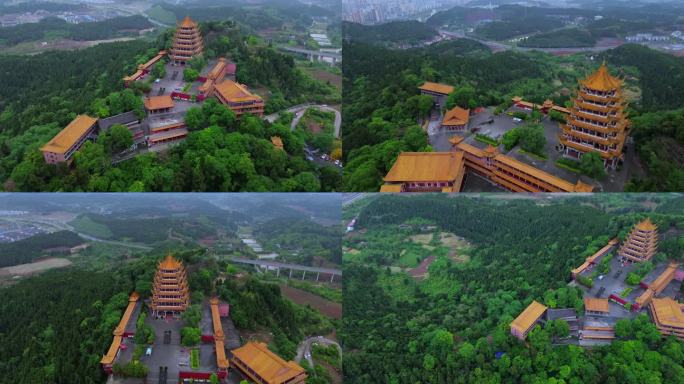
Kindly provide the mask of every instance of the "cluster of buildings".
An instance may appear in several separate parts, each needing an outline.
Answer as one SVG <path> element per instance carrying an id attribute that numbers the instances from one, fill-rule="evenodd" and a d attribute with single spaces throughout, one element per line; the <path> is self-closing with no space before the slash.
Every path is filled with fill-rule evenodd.
<path id="1" fill-rule="evenodd" d="M 659 332 L 665 337 L 672 336 L 684 341 L 684 304 L 678 302 L 673 298 L 663 294 L 671 282 L 684 280 L 684 271 L 679 271 L 679 263 L 671 262 L 651 281 L 644 279 L 638 284 L 643 290 L 630 305 L 618 292 L 608 292 L 605 297 L 601 297 L 605 291 L 600 288 L 593 298 L 587 293 L 584 298 L 584 317 L 576 317 L 568 316 L 571 330 L 576 330 L 576 334 L 581 341 L 598 342 L 609 342 L 615 338 L 614 329 L 615 317 L 620 315 L 620 311 L 624 308 L 637 312 L 646 309 Z M 618 248 L 618 238 L 611 239 L 608 244 L 586 259 L 582 265 L 572 270 L 572 278 L 576 279 L 582 274 L 587 272 L 605 256 L 617 248 L 617 255 L 621 264 L 629 265 L 652 260 L 657 249 L 658 233 L 657 226 L 649 219 L 645 219 L 634 226 L 625 240 Z M 536 325 L 549 320 L 550 312 L 557 311 L 548 308 L 539 302 L 533 301 L 510 325 L 512 335 L 523 341 Z M 621 308 L 611 312 L 611 302 Z M 614 277 L 620 277 L 619 272 Z M 565 311 L 575 311 L 570 309 Z"/>
<path id="2" fill-rule="evenodd" d="M 165 95 L 165 90 L 154 96 L 144 96 L 143 101 L 147 117 L 142 120 L 130 112 L 107 119 L 99 119 L 84 115 L 79 116 L 41 148 L 45 161 L 49 164 L 69 162 L 73 156 L 87 140 L 95 140 L 101 132 L 105 131 L 115 124 L 122 124 L 128 127 L 132 134 L 135 143 L 145 142 L 149 148 L 176 142 L 187 137 L 188 133 L 182 112 L 176 111 L 176 103 L 193 100 L 201 102 L 212 96 L 233 111 L 238 119 L 248 113 L 260 117 L 264 115 L 265 104 L 262 98 L 250 92 L 248 88 L 236 81 L 236 65 L 221 57 L 206 76 L 200 76 L 199 81 L 203 84 L 199 87 L 197 95 L 191 95 L 177 90 Z M 167 52 L 162 50 L 155 56 L 137 68 L 136 72 L 123 78 L 126 87 L 146 78 L 158 63 L 164 63 L 167 56 L 174 66 L 185 66 L 192 58 L 202 54 L 205 49 L 198 23 L 187 17 L 178 26 L 171 49 Z"/>
<path id="3" fill-rule="evenodd" d="M 448 139 L 452 146 L 451 152 L 425 153 L 401 153 L 385 178 L 380 192 L 457 192 L 461 190 L 465 171 L 475 174 L 504 189 L 515 192 L 592 192 L 594 187 L 581 181 L 574 183 L 569 182 L 542 170 L 501 153 L 498 148 L 491 145 L 485 148 L 480 148 L 465 142 L 465 137 L 457 135 Z M 612 76 L 604 62 L 596 72 L 580 82 L 580 89 L 570 108 L 555 105 L 550 99 L 539 105 L 526 101 L 519 97 L 513 98 L 513 105 L 524 110 L 538 110 L 546 115 L 552 111 L 562 113 L 566 118 L 566 122 L 560 124 L 560 129 L 558 150 L 566 157 L 578 160 L 585 154 L 592 152 L 600 154 L 606 168 L 615 169 L 623 159 L 623 148 L 629 132 L 630 123 L 626 116 L 624 97 L 622 93 L 622 80 Z M 468 132 L 471 111 L 457 106 L 445 112 L 439 128 L 442 132 Z M 420 93 L 433 98 L 435 109 L 440 110 L 446 106 L 449 94 L 454 91 L 454 87 L 437 83 L 427 82 L 419 87 Z"/>
<path id="4" fill-rule="evenodd" d="M 214 345 L 215 362 L 210 369 L 202 369 L 180 368 L 178 380 L 194 380 L 207 381 L 214 372 L 220 379 L 227 377 L 229 368 L 237 369 L 242 375 L 259 384 L 292 384 L 305 383 L 307 376 L 306 371 L 295 362 L 284 360 L 269 350 L 265 343 L 249 342 L 228 352 L 225 346 L 225 335 L 221 319 L 228 316 L 228 305 L 222 303 L 215 297 L 209 300 L 209 311 L 211 319 L 211 334 L 202 334 L 202 343 L 210 343 Z M 112 374 L 114 363 L 121 359 L 122 351 L 127 349 L 126 342 L 135 336 L 137 319 L 145 304 L 148 308 L 153 319 L 179 316 L 190 306 L 186 269 L 180 261 L 169 255 L 158 264 L 153 283 L 151 297 L 143 304 L 139 295 L 134 292 L 130 295 L 128 305 L 118 325 L 113 332 L 114 337 L 109 349 L 100 362 L 103 369 L 107 374 Z M 161 344 L 160 340 L 155 344 Z"/>

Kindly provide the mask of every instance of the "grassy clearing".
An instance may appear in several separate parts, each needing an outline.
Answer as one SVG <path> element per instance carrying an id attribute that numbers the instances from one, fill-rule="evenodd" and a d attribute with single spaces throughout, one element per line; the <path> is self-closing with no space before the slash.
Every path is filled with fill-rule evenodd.
<path id="1" fill-rule="evenodd" d="M 199 349 L 193 349 L 191 350 L 190 359 L 190 364 L 192 369 L 199 369 L 200 365 L 199 353 Z"/>

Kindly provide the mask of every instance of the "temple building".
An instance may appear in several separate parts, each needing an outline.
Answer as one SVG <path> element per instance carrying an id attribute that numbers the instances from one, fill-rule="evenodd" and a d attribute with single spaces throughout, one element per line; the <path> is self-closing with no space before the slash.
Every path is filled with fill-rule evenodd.
<path id="1" fill-rule="evenodd" d="M 584 302 L 585 314 L 590 315 L 597 315 L 601 316 L 608 315 L 610 311 L 609 310 L 609 302 L 607 298 L 597 298 L 585 297 Z"/>
<path id="2" fill-rule="evenodd" d="M 464 173 L 463 154 L 454 152 L 403 152 L 399 156 L 384 179 L 385 183 L 381 188 L 380 192 L 460 192 Z"/>
<path id="3" fill-rule="evenodd" d="M 168 255 L 164 260 L 159 263 L 155 274 L 151 298 L 150 308 L 154 316 L 164 316 L 168 314 L 177 314 L 186 310 L 189 305 L 189 293 L 186 272 L 183 264 L 172 256 Z"/>
<path id="4" fill-rule="evenodd" d="M 447 112 L 444 117 L 441 126 L 444 130 L 449 131 L 467 131 L 470 118 L 470 109 L 464 109 L 457 106 Z"/>
<path id="5" fill-rule="evenodd" d="M 590 152 L 595 152 L 599 153 L 604 162 L 605 166 L 614 169 L 623 158 L 623 148 L 630 126 L 625 110 L 625 101 L 621 90 L 623 81 L 610 75 L 607 67 L 604 62 L 596 72 L 581 82 L 579 92 L 567 118 L 567 123 L 561 124 L 560 147 L 566 157 L 580 159 L 583 154 Z"/>
<path id="6" fill-rule="evenodd" d="M 224 81 L 229 69 L 228 63 L 225 58 L 220 58 L 217 63 L 212 69 L 206 77 L 206 79 L 202 86 L 199 87 L 199 93 L 207 97 L 213 97 L 216 85 Z"/>
<path id="7" fill-rule="evenodd" d="M 184 65 L 194 57 L 202 54 L 204 49 L 203 41 L 199 27 L 200 26 L 187 15 L 178 26 L 174 36 L 173 44 L 169 56 L 173 63 L 177 65 Z"/>
<path id="8" fill-rule="evenodd" d="M 138 70 L 132 75 L 124 77 L 124 86 L 128 87 L 134 82 L 143 78 L 152 71 L 152 68 L 166 56 L 167 52 L 162 50 L 154 57 L 147 62 L 138 66 Z"/>
<path id="9" fill-rule="evenodd" d="M 234 112 L 238 119 L 245 114 L 251 114 L 259 117 L 263 117 L 265 104 L 262 98 L 252 93 L 243 85 L 226 78 L 225 80 L 220 83 L 215 85 L 215 95 L 220 102 L 225 105 Z"/>
<path id="10" fill-rule="evenodd" d="M 529 192 L 533 193 L 544 192 L 591 192 L 594 187 L 580 181 L 574 184 L 508 156 L 499 153 L 498 149 L 490 145 L 485 149 L 481 149 L 469 144 L 465 143 L 464 138 L 459 136 L 455 136 L 449 139 L 456 153 L 463 153 L 464 163 L 466 169 L 507 190 L 514 192 Z"/>
<path id="11" fill-rule="evenodd" d="M 566 114 L 570 113 L 569 109 L 559 106 L 555 105 L 552 100 L 549 99 L 545 100 L 543 104 L 537 104 L 523 100 L 520 96 L 516 96 L 512 98 L 513 105 L 521 109 L 528 110 L 526 111 L 538 110 L 543 113 L 547 114 L 552 110 Z"/>
<path id="12" fill-rule="evenodd" d="M 452 86 L 438 83 L 426 82 L 419 87 L 421 94 L 424 95 L 431 96 L 435 103 L 438 108 L 442 108 L 446 106 L 448 95 L 456 89 Z"/>
<path id="13" fill-rule="evenodd" d="M 210 300 L 212 321 L 214 332 L 214 338 L 217 367 L 220 373 L 227 373 L 229 366 L 229 361 L 226 356 L 224 343 L 225 337 L 221 321 L 221 315 L 219 309 L 219 299 L 215 297 Z"/>
<path id="14" fill-rule="evenodd" d="M 144 107 L 148 114 L 159 114 L 171 112 L 171 111 L 175 106 L 174 102 L 170 95 L 164 95 L 160 96 L 156 96 L 146 97 L 144 100 Z"/>
<path id="15" fill-rule="evenodd" d="M 665 270 L 650 284 L 641 283 L 642 286 L 645 286 L 646 290 L 635 300 L 635 304 L 633 305 L 633 309 L 638 310 L 648 305 L 654 298 L 665 290 L 665 289 L 675 277 L 677 273 L 678 263 L 672 261 Z"/>
<path id="16" fill-rule="evenodd" d="M 656 225 L 652 223 L 650 219 L 647 218 L 634 227 L 621 247 L 618 252 L 619 257 L 624 261 L 637 262 L 650 260 L 655 254 L 657 250 L 658 236 L 658 229 Z"/>
<path id="17" fill-rule="evenodd" d="M 269 350 L 264 343 L 249 342 L 239 348 L 232 350 L 232 356 L 231 361 L 233 366 L 239 370 L 251 380 L 258 384 L 292 384 L 305 383 L 307 378 L 306 371 L 299 365 L 292 361 L 287 362 Z"/>
<path id="18" fill-rule="evenodd" d="M 93 139 L 97 136 L 98 126 L 98 119 L 85 115 L 79 115 L 69 124 L 46 144 L 40 149 L 47 164 L 55 164 L 70 161 L 73 156 L 88 139 Z"/>
<path id="19" fill-rule="evenodd" d="M 684 341 L 684 305 L 671 298 L 667 297 L 660 299 L 653 299 L 649 306 L 651 317 L 660 333 L 665 337 L 672 335 L 683 341 Z"/>
<path id="20" fill-rule="evenodd" d="M 541 319 L 547 311 L 547 307 L 537 301 L 533 301 L 510 325 L 511 329 L 511 334 L 521 340 L 525 340 L 528 334 Z"/>
<path id="21" fill-rule="evenodd" d="M 584 263 L 571 271 L 572 278 L 574 279 L 580 274 L 598 262 L 598 259 L 612 251 L 617 244 L 619 244 L 619 240 L 616 238 L 614 238 L 609 241 L 607 245 L 602 248 L 593 255 L 586 258 Z"/>
<path id="22" fill-rule="evenodd" d="M 135 311 L 139 301 L 139 295 L 134 291 L 129 297 L 129 301 L 126 309 L 118 325 L 113 332 L 113 340 L 107 353 L 102 358 L 100 362 L 103 369 L 106 373 L 111 374 L 114 362 L 119 352 L 124 337 L 132 336 L 135 329 L 135 322 L 129 325 L 129 323 Z"/>

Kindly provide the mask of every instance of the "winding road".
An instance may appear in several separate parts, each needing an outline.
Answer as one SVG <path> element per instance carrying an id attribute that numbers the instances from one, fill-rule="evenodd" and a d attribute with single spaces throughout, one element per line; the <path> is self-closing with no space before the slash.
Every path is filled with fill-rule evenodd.
<path id="1" fill-rule="evenodd" d="M 322 336 L 308 338 L 301 343 L 300 344 L 297 349 L 297 354 L 295 360 L 298 364 L 303 358 L 306 359 L 312 368 L 314 367 L 314 363 L 311 350 L 312 344 L 318 344 L 327 346 L 332 345 L 336 346 L 339 352 L 341 359 L 342 355 L 342 350 L 340 345 L 336 342 L 332 340 L 326 338 Z"/>
<path id="2" fill-rule="evenodd" d="M 306 111 L 312 108 L 325 112 L 332 112 L 335 114 L 334 129 L 334 136 L 339 139 L 342 121 L 341 113 L 336 109 L 326 105 L 306 104 L 303 104 L 294 106 L 280 112 L 265 116 L 263 119 L 272 123 L 278 119 L 282 113 L 295 113 L 295 116 L 290 126 L 293 131 Z"/>

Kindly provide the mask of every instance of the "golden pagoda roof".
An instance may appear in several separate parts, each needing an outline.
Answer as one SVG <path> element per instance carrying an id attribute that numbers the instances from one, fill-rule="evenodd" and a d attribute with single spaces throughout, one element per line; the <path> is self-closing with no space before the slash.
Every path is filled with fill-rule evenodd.
<path id="1" fill-rule="evenodd" d="M 585 311 L 609 313 L 609 304 L 607 298 L 597 298 L 585 297 L 584 300 Z"/>
<path id="2" fill-rule="evenodd" d="M 463 152 L 402 152 L 397 159 L 384 179 L 385 182 L 428 181 L 446 181 L 455 180 L 463 167 Z"/>
<path id="3" fill-rule="evenodd" d="M 453 92 L 455 88 L 452 86 L 444 84 L 431 82 L 425 82 L 424 84 L 419 87 L 419 89 L 426 91 L 443 94 L 447 95 Z"/>
<path id="4" fill-rule="evenodd" d="M 452 109 L 447 111 L 442 122 L 442 125 L 448 125 L 446 126 L 455 125 L 467 125 L 469 121 L 470 115 L 470 109 L 464 109 L 457 106 Z"/>
<path id="5" fill-rule="evenodd" d="M 602 91 L 611 91 L 616 90 L 620 88 L 622 84 L 622 80 L 618 78 L 613 76 L 609 73 L 607 65 L 603 63 L 596 72 L 591 75 L 582 81 L 580 82 L 585 86 L 593 90 Z"/>
<path id="6" fill-rule="evenodd" d="M 187 15 L 181 22 L 179 25 L 180 27 L 187 28 L 196 27 L 197 25 L 197 23 L 191 19 L 189 15 Z"/>
<path id="7" fill-rule="evenodd" d="M 159 263 L 159 267 L 160 269 L 171 270 L 180 268 L 183 264 L 175 258 L 170 254 L 166 256 L 164 260 Z"/>
<path id="8" fill-rule="evenodd" d="M 87 131 L 97 123 L 98 119 L 85 115 L 79 115 L 61 131 L 55 136 L 45 145 L 41 149 L 41 151 L 63 154 L 67 152 L 74 144 L 80 140 Z"/>
<path id="9" fill-rule="evenodd" d="M 306 372 L 300 365 L 292 361 L 287 362 L 283 359 L 270 351 L 264 343 L 250 342 L 239 348 L 232 350 L 233 356 L 246 365 L 267 383 L 284 383 Z"/>
<path id="10" fill-rule="evenodd" d="M 636 229 L 644 231 L 653 231 L 657 230 L 657 226 L 649 219 L 651 218 L 646 218 L 646 219 L 642 221 L 636 225 Z"/>
<path id="11" fill-rule="evenodd" d="M 542 304 L 538 302 L 533 300 L 531 304 L 510 324 L 511 328 L 523 333 L 527 330 L 544 314 L 547 309 L 547 307 Z"/>

